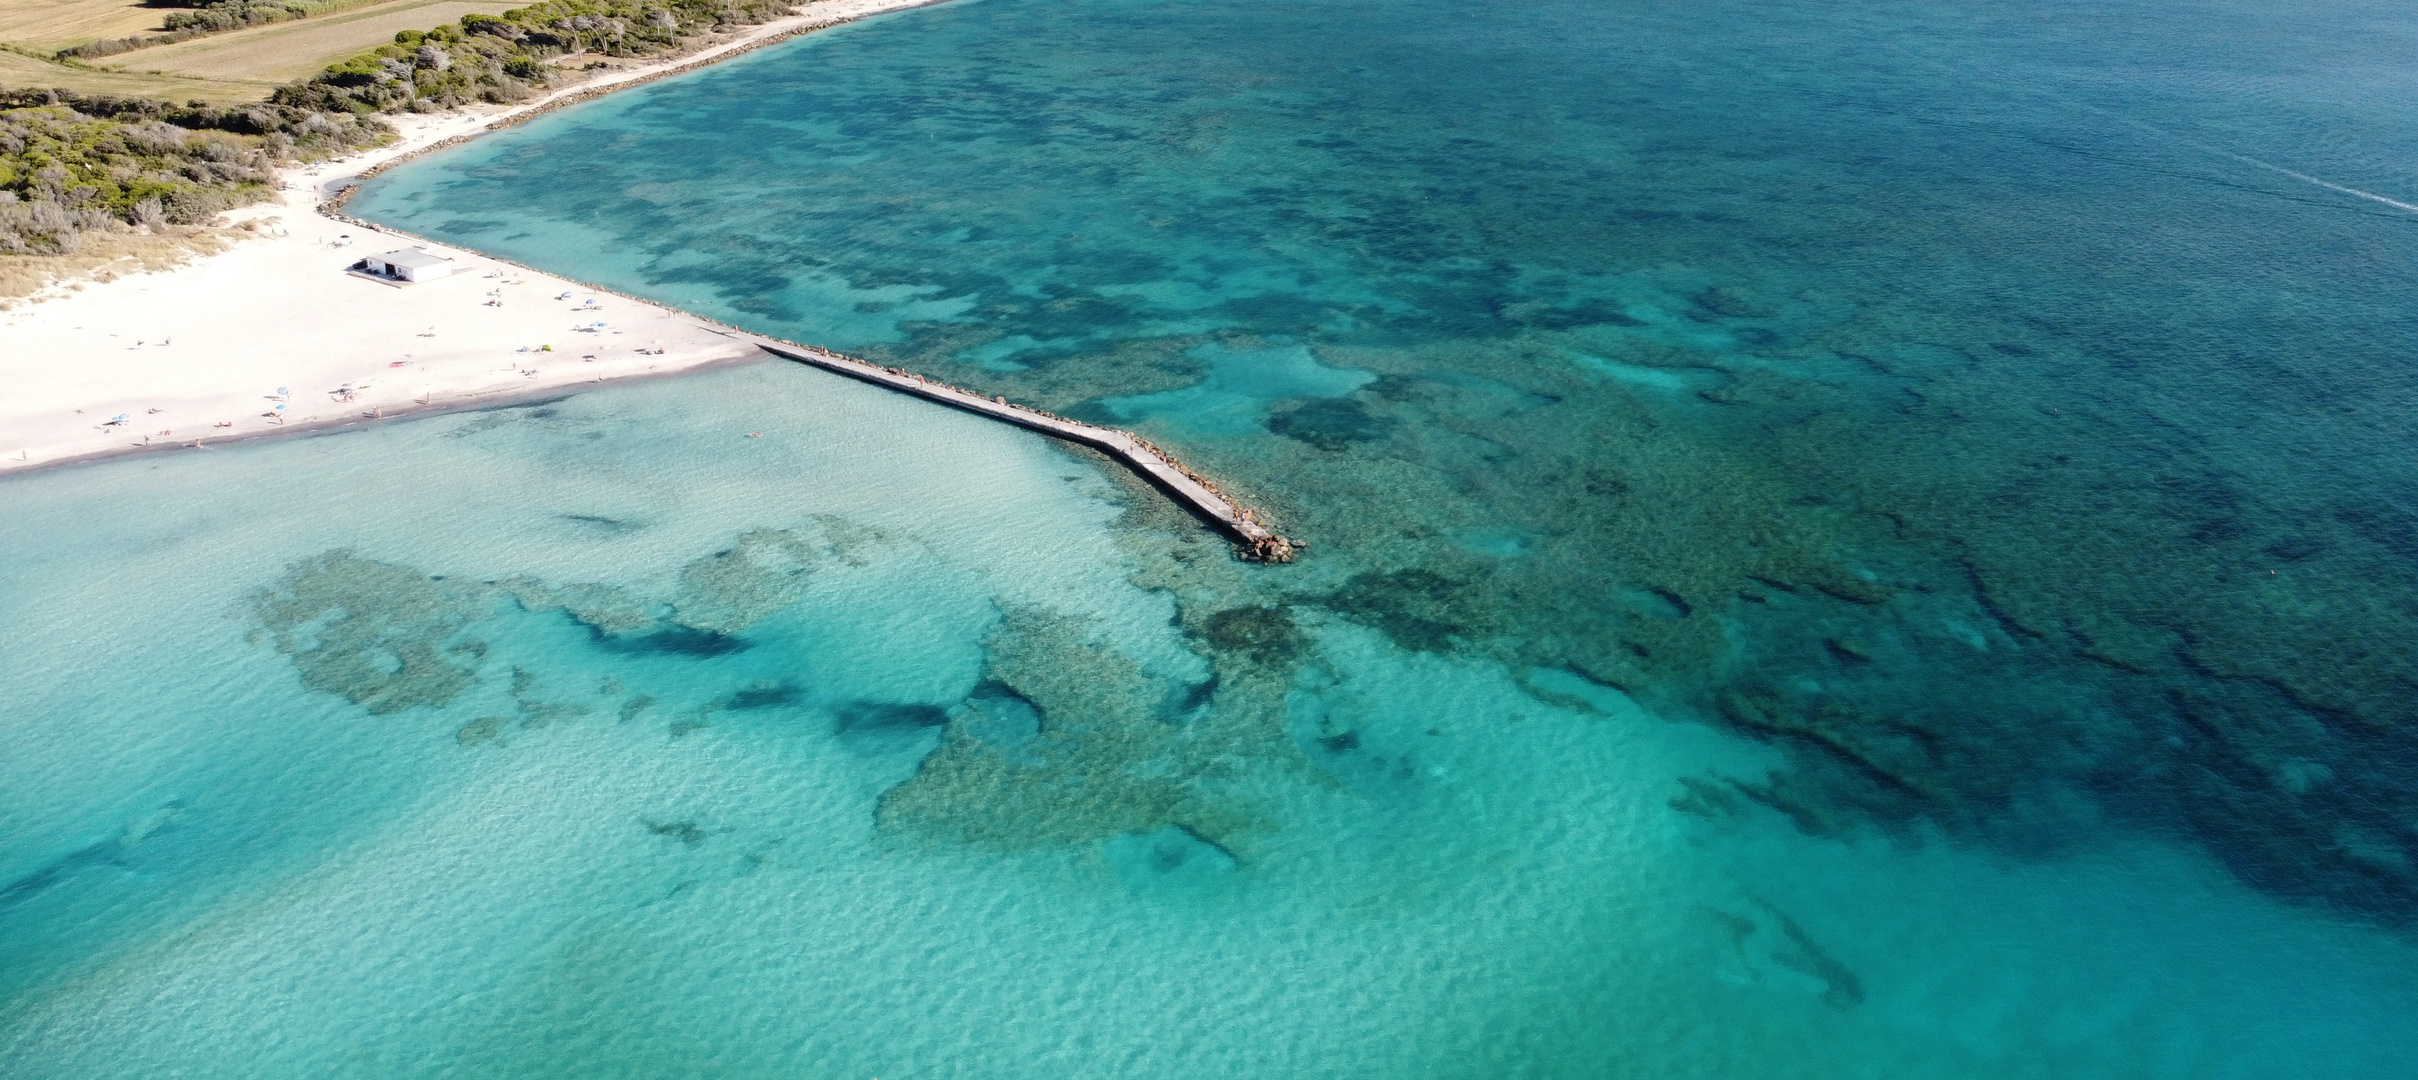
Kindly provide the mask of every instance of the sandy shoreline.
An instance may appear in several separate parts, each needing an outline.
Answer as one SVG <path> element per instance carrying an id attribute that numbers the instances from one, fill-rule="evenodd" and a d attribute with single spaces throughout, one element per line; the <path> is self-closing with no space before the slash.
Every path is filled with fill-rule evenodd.
<path id="1" fill-rule="evenodd" d="M 389 147 L 282 173 L 279 198 L 225 215 L 230 226 L 253 222 L 258 236 L 169 271 L 124 277 L 0 314 L 0 474 L 149 450 L 184 448 L 527 397 L 618 379 L 665 375 L 764 355 L 711 321 L 457 248 L 388 235 L 317 212 L 324 185 L 568 103 L 724 59 L 802 32 L 935 0 L 821 0 L 797 16 L 753 27 L 705 49 L 608 74 L 520 105 L 395 118 L 403 137 Z M 397 287 L 348 273 L 345 268 L 363 256 L 416 245 L 454 260 L 450 278 Z"/>

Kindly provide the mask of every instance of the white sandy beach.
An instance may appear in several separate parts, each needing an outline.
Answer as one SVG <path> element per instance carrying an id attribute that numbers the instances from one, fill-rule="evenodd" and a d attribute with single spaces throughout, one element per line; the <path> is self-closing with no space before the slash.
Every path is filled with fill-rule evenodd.
<path id="1" fill-rule="evenodd" d="M 404 137 L 391 147 L 284 173 L 280 198 L 226 215 L 227 223 L 256 222 L 259 236 L 172 270 L 99 282 L 0 314 L 0 472 L 123 452 L 174 451 L 211 443 L 630 377 L 663 374 L 761 353 L 704 320 L 449 247 L 425 245 L 457 267 L 449 278 L 398 287 L 346 272 L 362 256 L 420 244 L 318 214 L 322 185 L 451 138 L 508 121 L 560 98 L 733 54 L 773 37 L 931 0 L 822 0 L 798 16 L 755 27 L 711 48 L 569 87 L 524 105 L 395 118 Z"/>

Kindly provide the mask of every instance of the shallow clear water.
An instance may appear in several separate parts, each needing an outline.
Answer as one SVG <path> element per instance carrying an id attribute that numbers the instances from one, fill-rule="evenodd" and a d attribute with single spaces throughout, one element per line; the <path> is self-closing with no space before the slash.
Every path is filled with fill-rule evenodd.
<path id="1" fill-rule="evenodd" d="M 1179 610 L 1236 583 L 1143 588 L 1149 578 L 1252 577 L 1193 529 L 1049 442 L 781 364 L 354 432 L 53 472 L 3 485 L 11 753 L 0 764 L 10 885 L 0 895 L 0 1043 L 12 1077 L 257 1076 L 1873 1076 L 2377 1076 L 2405 1051 L 2418 955 L 2404 940 L 2273 903 L 2187 851 L 2115 837 L 2059 860 L 2015 861 L 1956 844 L 1812 839 L 1735 799 L 1685 814 L 1686 776 L 1756 774 L 1778 755 L 1709 727 L 1655 718 L 1600 690 L 1593 708 L 1542 701 L 1497 662 L 1402 649 L 1380 633 L 1310 608 L 1251 633 Z"/>
<path id="2" fill-rule="evenodd" d="M 2418 749 L 2410 739 L 2418 522 L 2409 420 L 2412 32 L 2388 7 L 1511 4 L 981 0 L 875 19 L 561 113 L 380 177 L 352 207 L 410 229 L 1151 435 L 1317 544 L 1302 564 L 1249 568 L 1157 499 L 1071 450 L 780 364 L 314 439 L 55 472 L 0 484 L 0 707 L 17 750 L 0 761 L 0 1058 L 27 1076 L 206 1074 L 238 1053 L 256 1075 L 2382 1076 L 2418 1049 Z"/>

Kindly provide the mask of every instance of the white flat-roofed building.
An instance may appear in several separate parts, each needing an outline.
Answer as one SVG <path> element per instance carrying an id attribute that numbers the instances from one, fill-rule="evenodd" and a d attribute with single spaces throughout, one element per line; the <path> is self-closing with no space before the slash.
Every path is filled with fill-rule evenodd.
<path id="1" fill-rule="evenodd" d="M 364 259 L 362 269 L 371 274 L 407 282 L 421 282 L 449 276 L 456 268 L 452 260 L 420 249 L 400 249 L 394 251 L 368 256 Z"/>

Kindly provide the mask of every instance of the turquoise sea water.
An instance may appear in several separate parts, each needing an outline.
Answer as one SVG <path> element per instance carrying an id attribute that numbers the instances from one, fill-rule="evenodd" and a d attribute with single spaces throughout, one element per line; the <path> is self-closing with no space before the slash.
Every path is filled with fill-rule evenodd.
<path id="1" fill-rule="evenodd" d="M 2418 492 L 2411 469 L 2412 30 L 2392 7 L 1446 4 L 980 0 L 875 19 L 561 113 L 381 177 L 352 206 L 374 219 L 1151 435 L 1316 544 L 1298 565 L 1256 568 L 1094 458 L 790 365 L 767 364 L 339 435 L 52 471 L 0 487 L 0 1076 L 2384 1077 L 2418 1053 L 2418 660 Z"/>

